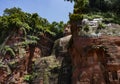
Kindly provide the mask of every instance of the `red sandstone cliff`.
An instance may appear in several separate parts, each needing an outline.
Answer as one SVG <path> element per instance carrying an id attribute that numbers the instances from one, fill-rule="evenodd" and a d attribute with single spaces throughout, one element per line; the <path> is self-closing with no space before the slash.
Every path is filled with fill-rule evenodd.
<path id="1" fill-rule="evenodd" d="M 72 25 L 71 28 L 73 33 L 72 33 L 73 35 L 71 39 L 71 44 L 69 48 L 69 52 L 71 56 L 73 69 L 72 78 L 72 84 L 119 84 L 120 82 L 120 72 L 119 74 L 120 68 L 120 36 L 118 35 L 109 35 L 105 33 L 101 33 L 104 31 L 107 31 L 110 29 L 106 30 L 102 30 L 100 33 L 102 34 L 99 36 L 81 35 L 78 34 L 78 30 L 74 30 L 76 26 Z M 117 31 L 117 27 L 115 30 Z M 120 25 L 119 27 L 118 30 L 120 27 Z M 106 32 L 108 33 L 110 32 Z"/>

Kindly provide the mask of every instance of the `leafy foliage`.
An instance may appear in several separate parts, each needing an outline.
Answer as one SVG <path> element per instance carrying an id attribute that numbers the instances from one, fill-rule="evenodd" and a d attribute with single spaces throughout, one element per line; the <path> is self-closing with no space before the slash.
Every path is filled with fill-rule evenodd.
<path id="1" fill-rule="evenodd" d="M 51 25 L 47 20 L 47 19 L 41 17 L 36 13 L 31 14 L 23 12 L 20 8 L 17 8 L 16 7 L 12 8 L 8 9 L 8 8 L 4 10 L 4 12 L 3 16 L 0 17 L 0 33 L 1 31 L 0 35 L 1 41 L 0 39 L 1 44 L 9 34 L 12 34 L 9 32 L 14 31 L 16 31 L 20 29 L 22 29 L 26 35 L 39 36 L 40 32 L 44 33 L 48 33 L 52 36 L 60 35 L 62 31 L 63 26 L 64 28 L 64 23 L 62 22 L 59 23 L 55 22 L 57 24 L 54 24 L 54 21 Z M 56 28 L 57 27 L 59 28 Z"/>
<path id="2" fill-rule="evenodd" d="M 4 56 L 7 52 L 9 52 L 10 55 L 15 56 L 15 53 L 13 49 L 9 46 L 5 46 L 3 50 L 2 48 L 2 52 Z"/>
<path id="3" fill-rule="evenodd" d="M 70 20 L 73 21 L 81 21 L 83 18 L 83 16 L 79 14 L 74 14 L 70 15 Z"/>
<path id="4" fill-rule="evenodd" d="M 116 13 L 109 12 L 103 13 L 105 12 L 90 12 L 92 13 L 84 14 L 83 17 L 88 19 L 91 20 L 95 18 L 103 18 L 103 22 L 108 23 L 113 23 L 120 24 L 120 18 L 119 17 L 120 15 L 114 14 Z"/>
<path id="5" fill-rule="evenodd" d="M 19 45 L 26 46 L 30 44 L 37 44 L 40 39 L 42 33 L 44 37 L 45 36 L 47 35 L 47 37 L 52 39 L 53 40 L 54 40 L 62 36 L 63 34 L 64 23 L 62 21 L 60 22 L 54 22 L 51 24 L 49 23 L 47 19 L 40 17 L 37 13 L 33 13 L 33 14 L 23 12 L 20 8 L 17 8 L 16 7 L 12 8 L 8 9 L 8 8 L 4 10 L 4 12 L 3 16 L 0 16 L 0 44 L 2 47 L 0 49 L 0 53 L 1 51 L 2 50 L 7 48 L 5 46 L 8 41 L 13 35 L 15 35 L 19 34 L 21 39 L 22 39 L 22 41 L 16 44 Z M 12 49 L 8 48 L 12 53 L 12 55 L 14 55 L 16 54 L 12 52 Z"/>
<path id="6" fill-rule="evenodd" d="M 61 22 L 57 23 L 59 22 L 52 22 L 52 23 L 48 29 L 49 30 L 54 32 L 54 34 L 53 34 L 55 38 L 55 39 L 59 38 L 63 36 L 63 29 L 65 25 L 62 21 Z"/>
<path id="7" fill-rule="evenodd" d="M 30 82 L 32 79 L 32 75 L 27 75 L 29 74 L 25 75 L 24 76 L 24 81 Z"/>
<path id="8" fill-rule="evenodd" d="M 105 28 L 105 24 L 103 23 L 99 23 L 98 25 L 98 29 L 104 29 Z"/>
<path id="9" fill-rule="evenodd" d="M 87 24 L 83 27 L 84 31 L 88 32 L 89 30 L 89 26 Z"/>
<path id="10" fill-rule="evenodd" d="M 85 9 L 84 11 L 91 12 L 111 12 L 115 13 L 119 15 L 120 9 L 120 0 L 64 0 L 67 1 L 74 2 L 75 4 L 75 6 L 74 10 L 78 10 L 79 9 L 75 9 L 76 7 L 80 9 L 79 12 L 80 10 L 83 11 L 81 10 L 83 6 L 84 8 L 85 6 L 84 10 Z M 86 9 L 87 6 L 87 11 Z"/>

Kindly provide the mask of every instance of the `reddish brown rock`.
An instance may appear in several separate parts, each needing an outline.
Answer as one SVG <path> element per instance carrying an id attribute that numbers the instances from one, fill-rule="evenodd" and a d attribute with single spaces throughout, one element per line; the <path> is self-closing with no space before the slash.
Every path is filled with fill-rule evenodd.
<path id="1" fill-rule="evenodd" d="M 119 73 L 120 67 L 120 37 L 118 36 L 107 36 L 93 37 L 95 38 L 90 37 L 86 37 L 86 38 L 81 36 L 77 36 L 73 38 L 72 39 L 72 45 L 69 49 L 70 55 L 71 53 L 73 68 L 73 74 L 72 76 L 73 84 L 85 84 L 83 83 L 90 84 L 109 84 L 107 83 L 114 84 L 119 84 L 120 82 L 120 77 Z"/>

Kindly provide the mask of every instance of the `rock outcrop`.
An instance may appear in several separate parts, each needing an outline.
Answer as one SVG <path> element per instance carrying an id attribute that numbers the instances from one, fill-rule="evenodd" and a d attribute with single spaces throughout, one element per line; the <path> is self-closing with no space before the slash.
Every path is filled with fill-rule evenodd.
<path id="1" fill-rule="evenodd" d="M 88 34 L 89 31 L 82 31 L 78 32 L 78 30 L 74 30 L 75 28 L 73 28 L 77 26 L 73 26 L 75 25 L 74 23 L 71 27 L 71 29 L 75 31 L 71 34 L 76 34 L 72 36 L 70 43 L 71 44 L 69 47 L 69 52 L 71 56 L 73 70 L 72 77 L 72 84 L 119 84 L 120 82 L 120 73 L 119 75 L 120 67 L 120 39 L 118 31 L 119 31 L 120 27 L 120 26 L 114 24 L 114 26 L 106 27 L 102 29 L 96 29 L 96 30 L 92 32 L 92 33 Z M 99 30 L 96 34 L 96 32 L 95 31 L 97 30 Z M 78 33 L 73 33 L 75 32 L 77 32 Z M 84 34 L 82 33 L 85 32 Z M 94 33 L 94 35 L 92 34 L 93 33 Z M 96 28 L 98 28 L 97 26 Z M 98 35 L 99 34 L 101 35 Z"/>
<path id="2" fill-rule="evenodd" d="M 119 46 L 120 38 L 120 37 L 116 37 L 102 36 L 98 38 L 88 38 L 78 37 L 74 38 L 74 42 L 70 49 L 71 57 L 72 57 L 73 69 L 73 77 L 72 75 L 73 80 L 73 84 L 77 84 L 78 81 L 80 84 L 87 82 L 88 82 L 88 84 L 98 83 L 101 84 L 108 84 L 110 81 L 110 84 L 116 84 L 119 80 L 119 75 L 120 64 L 119 60 L 120 55 L 119 50 L 120 44 Z M 111 82 L 115 82 L 116 83 L 111 83 Z M 110 74 L 111 72 L 111 76 Z M 113 78 L 110 78 L 111 77 Z"/>
<path id="3" fill-rule="evenodd" d="M 33 79 L 37 76 L 34 74 L 36 74 L 34 70 L 35 68 L 34 62 L 35 63 L 42 60 L 40 58 L 44 56 L 42 55 L 49 55 L 51 53 L 51 49 L 53 45 L 53 41 L 47 36 L 42 36 L 41 34 L 41 40 L 38 42 L 39 43 L 34 45 L 34 40 L 32 40 L 31 41 L 30 36 L 24 35 L 23 31 L 19 30 L 18 31 L 14 31 L 10 33 L 10 34 L 7 38 L 6 37 L 4 42 L 0 48 L 0 79 L 0 83 L 5 84 L 11 83 L 18 84 L 27 84 L 33 81 Z"/>
<path id="4" fill-rule="evenodd" d="M 35 78 L 32 83 L 35 84 L 70 84 L 71 82 L 71 73 L 72 73 L 71 71 L 72 69 L 70 56 L 67 49 L 68 47 L 69 41 L 71 37 L 71 35 L 70 35 L 63 37 L 55 41 L 53 48 L 53 51 L 51 55 L 46 57 L 42 57 L 40 60 L 38 59 L 37 58 L 38 62 L 35 61 L 35 73 L 37 73 L 36 77 Z"/>

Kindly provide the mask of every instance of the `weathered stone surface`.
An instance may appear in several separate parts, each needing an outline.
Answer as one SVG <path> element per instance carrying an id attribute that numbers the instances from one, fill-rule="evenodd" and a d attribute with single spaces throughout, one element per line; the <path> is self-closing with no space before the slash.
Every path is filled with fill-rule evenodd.
<path id="1" fill-rule="evenodd" d="M 120 64 L 120 39 L 118 31 L 119 31 L 120 27 L 118 24 L 117 26 L 112 24 L 112 26 L 108 27 L 104 28 L 106 29 L 101 29 L 98 33 L 92 32 L 96 34 L 96 35 L 100 33 L 102 35 L 96 36 L 94 36 L 91 33 L 90 35 L 81 31 L 81 32 L 85 34 L 81 35 L 77 34 L 74 33 L 78 31 L 79 30 L 75 30 L 71 33 L 74 34 L 76 34 L 72 36 L 71 44 L 69 48 L 69 52 L 71 56 L 73 70 L 72 77 L 72 84 L 119 84 L 120 82 L 119 76 Z M 73 23 L 71 30 L 76 29 Z M 112 34 L 108 34 L 111 32 L 112 32 Z M 113 33 L 114 31 L 114 35 Z M 92 36 L 90 36 L 91 34 Z"/>
<path id="2" fill-rule="evenodd" d="M 0 48 L 0 75 L 1 73 L 0 79 L 0 83 L 5 84 L 12 84 L 10 83 L 19 84 L 26 84 L 30 83 L 35 76 L 35 74 L 33 73 L 35 73 L 34 69 L 35 65 L 33 64 L 37 64 L 40 61 L 42 56 L 45 55 L 50 55 L 52 49 L 51 49 L 53 45 L 53 41 L 50 37 L 49 35 L 49 37 L 44 35 L 45 36 L 40 36 L 41 40 L 39 41 L 37 45 L 34 46 L 30 45 L 26 44 L 28 45 L 22 45 L 22 43 L 25 43 L 29 38 L 25 39 L 26 35 L 24 35 L 23 31 L 19 30 L 18 31 L 14 31 L 6 38 L 4 42 Z M 14 55 L 11 55 L 11 52 L 5 51 L 3 47 L 7 45 L 9 47 L 9 51 L 10 49 L 14 51 L 12 51 Z M 36 60 L 37 59 L 39 60 Z M 40 83 L 40 80 L 39 81 Z"/>

